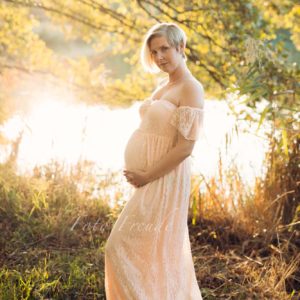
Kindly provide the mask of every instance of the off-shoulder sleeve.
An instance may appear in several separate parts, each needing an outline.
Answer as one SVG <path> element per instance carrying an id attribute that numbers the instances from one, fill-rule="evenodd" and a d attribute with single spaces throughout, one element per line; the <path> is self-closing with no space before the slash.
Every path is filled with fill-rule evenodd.
<path id="1" fill-rule="evenodd" d="M 187 106 L 180 106 L 176 108 L 170 118 L 169 123 L 175 127 L 184 137 L 185 139 L 190 140 L 197 140 L 203 135 L 204 119 L 204 109 Z"/>

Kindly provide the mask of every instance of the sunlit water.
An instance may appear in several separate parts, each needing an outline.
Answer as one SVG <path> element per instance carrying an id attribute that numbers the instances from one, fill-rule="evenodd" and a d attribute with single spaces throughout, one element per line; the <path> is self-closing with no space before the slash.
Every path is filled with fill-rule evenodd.
<path id="1" fill-rule="evenodd" d="M 23 130 L 23 136 L 19 148 L 17 163 L 19 173 L 30 173 L 36 165 L 45 164 L 51 160 L 63 161 L 70 165 L 75 164 L 79 158 L 93 161 L 104 170 L 120 170 L 124 167 L 123 154 L 126 143 L 133 131 L 137 128 L 140 121 L 138 110 L 140 102 L 136 102 L 133 106 L 127 109 L 119 109 L 111 110 L 107 107 L 99 106 L 88 107 L 82 104 L 66 103 L 49 99 L 35 106 L 28 115 L 21 117 L 17 115 L 3 125 L 0 129 L 6 137 L 11 140 L 16 139 L 19 133 Z M 231 132 L 235 123 L 234 118 L 228 115 L 228 109 L 225 102 L 219 101 L 206 101 L 205 128 L 205 137 L 196 144 L 193 154 L 193 164 L 192 171 L 196 174 L 202 174 L 208 178 L 215 175 L 218 169 L 219 151 L 222 155 L 222 162 L 224 169 L 235 161 L 239 167 L 240 173 L 247 184 L 252 185 L 256 176 L 262 175 L 262 164 L 267 145 L 266 141 L 256 136 L 252 133 L 240 133 L 239 138 L 234 135 L 226 156 L 225 152 L 225 133 Z M 11 151 L 10 147 L 2 147 L 0 154 L 0 162 L 5 161 Z"/>

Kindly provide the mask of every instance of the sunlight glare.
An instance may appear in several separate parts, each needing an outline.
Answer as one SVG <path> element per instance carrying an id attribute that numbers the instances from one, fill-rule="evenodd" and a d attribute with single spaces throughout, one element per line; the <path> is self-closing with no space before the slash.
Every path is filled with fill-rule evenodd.
<path id="1" fill-rule="evenodd" d="M 3 130 L 8 139 L 15 139 L 23 127 L 24 133 L 19 149 L 18 160 L 18 167 L 21 172 L 31 172 L 35 165 L 47 164 L 51 159 L 63 162 L 68 165 L 75 165 L 80 158 L 95 162 L 100 168 L 117 171 L 124 167 L 124 150 L 129 137 L 138 126 L 140 121 L 138 110 L 141 102 L 137 102 L 128 109 L 110 109 L 104 106 L 90 106 L 70 101 L 62 101 L 50 95 L 41 102 L 35 105 L 32 110 L 23 120 L 23 126 L 20 118 L 14 117 L 5 124 Z M 233 138 L 228 155 L 225 155 L 225 133 L 231 131 L 235 121 L 233 117 L 227 115 L 227 108 L 224 102 L 215 100 L 207 102 L 205 118 L 205 137 L 196 144 L 192 157 L 192 172 L 204 175 L 208 177 L 215 176 L 218 169 L 218 156 L 221 151 L 224 168 L 228 167 L 235 157 L 242 174 L 249 184 L 253 184 L 255 178 L 261 171 L 262 163 L 267 144 L 250 134 L 241 134 L 239 138 Z"/>

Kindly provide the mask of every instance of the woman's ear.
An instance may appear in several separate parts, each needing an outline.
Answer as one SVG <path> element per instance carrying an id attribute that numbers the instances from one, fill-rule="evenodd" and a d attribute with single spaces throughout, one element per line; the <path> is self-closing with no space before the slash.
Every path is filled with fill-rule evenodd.
<path id="1" fill-rule="evenodd" d="M 180 43 L 179 46 L 179 51 L 182 56 L 184 56 L 184 50 L 185 46 L 184 48 L 184 43 Z"/>

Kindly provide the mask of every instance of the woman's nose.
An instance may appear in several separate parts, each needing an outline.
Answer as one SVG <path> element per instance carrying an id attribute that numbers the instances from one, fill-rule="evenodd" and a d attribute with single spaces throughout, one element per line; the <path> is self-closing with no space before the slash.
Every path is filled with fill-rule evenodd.
<path id="1" fill-rule="evenodd" d="M 164 58 L 162 53 L 158 52 L 157 57 L 158 60 L 163 60 Z"/>

